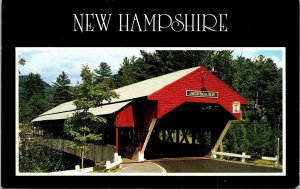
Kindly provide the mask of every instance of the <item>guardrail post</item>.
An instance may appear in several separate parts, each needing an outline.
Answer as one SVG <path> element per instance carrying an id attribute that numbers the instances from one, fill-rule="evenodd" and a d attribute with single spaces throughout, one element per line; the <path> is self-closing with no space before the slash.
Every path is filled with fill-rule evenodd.
<path id="1" fill-rule="evenodd" d="M 145 161 L 144 157 L 144 153 L 138 152 L 138 161 L 141 162 Z"/>
<path id="2" fill-rule="evenodd" d="M 80 165 L 75 165 L 75 170 L 80 170 Z"/>
<path id="3" fill-rule="evenodd" d="M 276 158 L 275 165 L 276 167 L 278 165 L 279 161 L 279 156 L 276 155 L 275 158 Z"/>
<path id="4" fill-rule="evenodd" d="M 111 162 L 110 161 L 106 161 L 106 170 L 107 168 L 109 173 L 110 171 L 110 166 Z"/>
<path id="5" fill-rule="evenodd" d="M 118 161 L 118 153 L 114 153 L 114 162 Z"/>
<path id="6" fill-rule="evenodd" d="M 211 153 L 211 158 L 216 159 L 217 157 L 218 156 L 214 153 L 216 152 L 212 150 Z"/>
<path id="7" fill-rule="evenodd" d="M 245 157 L 246 155 L 244 151 L 242 154 L 242 157 L 241 162 L 244 163 L 245 161 Z"/>

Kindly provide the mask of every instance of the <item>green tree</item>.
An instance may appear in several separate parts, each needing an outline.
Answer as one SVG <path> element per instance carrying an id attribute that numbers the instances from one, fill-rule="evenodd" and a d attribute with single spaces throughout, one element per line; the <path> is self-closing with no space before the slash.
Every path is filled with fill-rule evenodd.
<path id="1" fill-rule="evenodd" d="M 39 74 L 36 74 L 30 73 L 27 78 L 24 82 L 24 90 L 23 88 L 24 94 L 20 94 L 20 101 L 19 106 L 20 104 L 19 111 L 19 120 L 25 124 L 29 124 L 32 119 L 33 119 L 42 113 L 48 108 L 48 103 L 45 101 L 44 96 L 45 98 L 44 86 L 42 82 L 42 80 Z"/>
<path id="2" fill-rule="evenodd" d="M 39 95 L 42 98 L 46 97 L 45 96 L 44 87 L 40 74 L 36 74 L 30 73 L 24 83 L 24 92 L 25 100 L 28 101 L 29 101 L 31 97 L 35 94 Z"/>
<path id="3" fill-rule="evenodd" d="M 235 68 L 234 65 L 233 61 L 232 54 L 233 51 L 216 51 L 211 55 L 210 56 L 210 60 L 206 60 L 210 62 L 208 65 L 207 65 L 209 69 L 214 68 L 215 71 L 214 74 L 215 75 L 226 84 L 230 87 L 232 87 L 232 83 L 234 79 Z"/>
<path id="4" fill-rule="evenodd" d="M 38 94 L 33 94 L 33 95 L 26 104 L 22 107 L 21 116 L 26 123 L 30 123 L 33 119 L 37 117 L 48 109 L 48 104 L 44 98 L 43 98 Z"/>
<path id="5" fill-rule="evenodd" d="M 267 118 L 270 122 L 273 116 L 278 112 L 279 118 L 281 117 L 281 108 L 280 104 L 282 103 L 281 88 L 281 77 L 278 73 L 278 69 L 272 59 L 266 58 L 262 56 L 257 57 L 253 60 L 246 58 L 240 56 L 235 59 L 234 63 L 234 67 L 235 71 L 232 83 L 233 89 L 246 98 L 249 102 L 249 106 L 244 109 L 244 117 L 249 120 L 257 122 Z M 273 102 L 276 98 L 277 102 Z M 270 112 L 273 112 L 271 116 Z"/>
<path id="6" fill-rule="evenodd" d="M 52 102 L 54 106 L 56 106 L 64 102 L 67 102 L 71 100 L 70 89 L 70 80 L 64 71 L 57 77 L 56 82 L 53 82 L 54 92 L 53 96 L 53 100 Z"/>
<path id="7" fill-rule="evenodd" d="M 109 102 L 114 98 L 117 98 L 118 96 L 115 92 L 111 91 L 109 86 L 104 82 L 100 83 L 96 83 L 95 79 L 94 79 L 89 67 L 87 65 L 82 67 L 81 73 L 82 83 L 77 85 L 71 92 L 77 110 L 73 115 L 73 117 L 68 118 L 65 122 L 64 127 L 65 133 L 73 139 L 73 140 L 68 143 L 68 148 L 75 149 L 80 151 L 81 162 L 81 166 L 83 169 L 83 165 L 85 154 L 90 148 L 90 143 L 102 140 L 107 121 L 106 118 L 92 114 L 89 109 L 101 106 L 104 101 Z"/>
<path id="8" fill-rule="evenodd" d="M 133 56 L 131 59 L 127 59 L 129 58 L 125 57 L 121 65 L 117 75 L 116 78 L 117 83 L 116 84 L 117 87 L 120 87 L 132 84 L 136 82 L 138 82 L 135 75 L 136 73 L 135 71 L 137 66 L 135 65 L 135 61 L 136 57 Z"/>
<path id="9" fill-rule="evenodd" d="M 224 150 L 229 152 L 242 154 L 240 153 L 244 152 L 249 152 L 250 143 L 248 133 L 247 128 L 245 125 L 241 124 L 233 124 L 228 131 L 228 132 L 225 137 L 223 143 Z"/>
<path id="10" fill-rule="evenodd" d="M 237 123 L 232 124 L 227 133 L 223 141 L 224 151 L 241 154 L 242 152 L 246 152 L 246 154 L 258 155 L 263 156 L 270 156 L 274 157 L 277 153 L 277 138 L 281 139 L 282 133 L 271 128 L 270 124 L 266 123 L 258 123 L 252 124 L 248 122 L 241 123 L 235 122 Z"/>
<path id="11" fill-rule="evenodd" d="M 64 161 L 64 153 L 54 150 L 49 145 L 49 138 L 44 135 L 44 139 L 37 137 L 32 134 L 33 128 L 31 121 L 49 108 L 49 104 L 45 98 L 45 91 L 43 82 L 40 75 L 36 74 L 30 73 L 24 82 L 23 88 L 24 94 L 20 95 L 21 100 L 20 101 L 19 113 L 20 121 L 24 124 L 19 128 L 21 132 L 20 135 L 21 140 L 19 144 L 19 168 L 20 172 L 46 172 L 63 170 L 65 167 L 66 161 Z M 30 137 L 27 137 L 29 133 Z"/>
<path id="12" fill-rule="evenodd" d="M 19 172 L 46 172 L 61 171 L 71 166 L 70 165 L 69 161 L 65 158 L 65 154 L 63 152 L 55 150 L 50 146 L 52 137 L 49 135 L 44 135 L 42 139 L 42 137 L 37 137 L 31 134 L 32 130 L 31 126 L 26 126 L 22 128 L 20 133 L 19 154 Z"/>
<path id="13" fill-rule="evenodd" d="M 105 62 L 101 62 L 96 70 L 95 68 L 94 71 L 94 75 L 93 73 L 95 80 L 96 83 L 100 83 L 109 78 L 113 75 L 112 74 L 110 66 Z"/>
<path id="14" fill-rule="evenodd" d="M 263 102 L 263 106 L 265 110 L 264 113 L 272 128 L 279 130 L 282 128 L 282 79 L 281 75 L 282 69 L 278 70 L 278 77 L 275 82 L 271 82 L 267 87 L 265 91 L 265 97 Z"/>

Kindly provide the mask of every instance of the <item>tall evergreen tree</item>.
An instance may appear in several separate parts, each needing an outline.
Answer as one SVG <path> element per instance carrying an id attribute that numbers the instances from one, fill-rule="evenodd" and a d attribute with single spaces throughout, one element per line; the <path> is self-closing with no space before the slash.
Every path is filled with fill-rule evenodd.
<path id="1" fill-rule="evenodd" d="M 44 86 L 42 82 L 42 80 L 40 74 L 36 74 L 30 73 L 24 83 L 24 87 L 25 99 L 27 101 L 29 101 L 31 97 L 35 94 L 40 96 L 40 98 L 44 98 L 45 97 Z"/>
<path id="2" fill-rule="evenodd" d="M 24 123 L 28 123 L 34 118 L 46 110 L 47 106 L 47 104 L 44 99 L 45 95 L 44 86 L 40 75 L 36 74 L 30 73 L 24 83 L 24 95 L 21 96 L 25 99 L 22 99 L 22 104 L 20 104 L 20 108 L 19 115 L 20 121 L 23 121 Z"/>
<path id="3" fill-rule="evenodd" d="M 136 57 L 133 56 L 131 59 L 127 59 L 129 58 L 125 57 L 121 65 L 117 75 L 116 78 L 117 83 L 116 86 L 119 87 L 120 87 L 132 84 L 138 81 L 136 77 L 136 68 L 135 61 Z"/>
<path id="4" fill-rule="evenodd" d="M 97 84 L 88 66 L 83 66 L 81 71 L 82 83 L 77 86 L 71 91 L 77 111 L 74 113 L 73 117 L 71 117 L 65 121 L 64 130 L 73 140 L 67 144 L 68 148 L 75 149 L 80 151 L 81 162 L 81 166 L 83 169 L 83 165 L 85 154 L 90 148 L 90 142 L 100 141 L 103 137 L 107 121 L 105 117 L 97 116 L 89 112 L 89 109 L 101 106 L 104 101 L 110 102 L 112 98 L 117 98 L 117 94 L 115 92 L 111 91 L 109 86 L 104 82 Z"/>
<path id="5" fill-rule="evenodd" d="M 95 80 L 96 83 L 100 83 L 112 76 L 112 74 L 110 66 L 105 62 L 101 62 L 96 70 L 95 68 L 94 71 L 94 75 L 93 73 Z"/>
<path id="6" fill-rule="evenodd" d="M 54 92 L 53 98 L 53 102 L 52 102 L 54 106 L 56 106 L 64 102 L 70 101 L 71 100 L 71 96 L 69 91 L 70 89 L 70 80 L 64 71 L 62 71 L 62 72 L 58 77 L 56 80 L 56 82 L 53 82 Z"/>

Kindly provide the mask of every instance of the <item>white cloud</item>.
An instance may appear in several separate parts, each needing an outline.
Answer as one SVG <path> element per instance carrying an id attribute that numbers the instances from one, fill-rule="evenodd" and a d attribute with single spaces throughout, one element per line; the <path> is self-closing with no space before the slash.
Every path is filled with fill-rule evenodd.
<path id="1" fill-rule="evenodd" d="M 271 51 L 269 49 L 267 52 L 263 50 L 259 50 L 255 49 L 251 50 L 252 49 L 249 49 L 245 50 L 234 50 L 233 57 L 235 58 L 237 56 L 242 56 L 249 59 L 254 60 L 257 56 L 262 55 L 266 58 L 271 58 L 274 62 L 278 68 L 283 68 L 284 64 L 281 57 L 280 58 L 277 56 L 273 55 L 271 56 L 269 55 Z M 265 54 L 266 53 L 268 54 Z"/>
<path id="2" fill-rule="evenodd" d="M 58 75 L 64 70 L 71 80 L 73 86 L 76 82 L 80 80 L 80 71 L 83 64 L 88 64 L 91 70 L 97 68 L 100 62 L 107 62 L 110 66 L 113 73 L 117 72 L 122 62 L 125 57 L 140 56 L 140 48 L 21 48 L 17 50 L 19 53 L 26 61 L 25 66 L 22 66 L 18 69 L 22 72 L 20 73 L 25 75 L 31 72 L 41 74 L 44 81 L 50 84 L 55 81 Z M 147 51 L 153 52 L 155 50 L 143 48 Z"/>
<path id="3" fill-rule="evenodd" d="M 265 57 L 268 58 L 272 59 L 277 66 L 279 68 L 283 68 L 284 64 L 284 62 L 279 59 L 279 58 L 275 56 L 270 56 L 272 57 Z"/>

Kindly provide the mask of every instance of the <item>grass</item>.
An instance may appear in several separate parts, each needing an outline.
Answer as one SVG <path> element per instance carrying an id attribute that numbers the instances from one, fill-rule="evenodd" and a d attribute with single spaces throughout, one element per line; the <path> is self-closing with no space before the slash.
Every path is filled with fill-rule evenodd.
<path id="1" fill-rule="evenodd" d="M 109 171 L 110 173 L 114 173 L 120 171 L 122 169 L 120 167 L 116 167 L 114 168 Z M 107 170 L 106 172 L 108 172 Z"/>
<path id="2" fill-rule="evenodd" d="M 118 166 L 117 166 L 109 170 L 108 170 L 104 167 L 106 166 L 98 165 L 93 167 L 93 171 L 89 173 L 114 173 L 119 171 L 122 169 Z"/>
<path id="3" fill-rule="evenodd" d="M 264 160 L 260 159 L 256 159 L 258 160 L 255 160 L 252 162 L 251 163 L 262 166 L 270 166 L 274 167 L 275 166 L 275 162 L 273 161 Z M 281 164 L 278 164 L 277 167 L 281 167 Z"/>
<path id="4" fill-rule="evenodd" d="M 260 159 L 252 160 L 254 159 L 246 159 L 246 162 L 244 163 L 241 162 L 241 158 L 229 157 L 224 156 L 223 159 L 223 160 L 228 161 L 240 163 L 245 164 L 250 164 L 260 166 L 268 167 L 279 168 L 280 168 L 281 170 L 282 166 L 279 162 L 277 166 L 276 166 L 274 161 L 272 161 Z"/>

